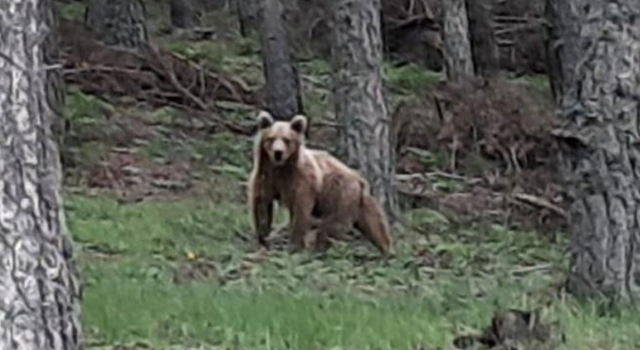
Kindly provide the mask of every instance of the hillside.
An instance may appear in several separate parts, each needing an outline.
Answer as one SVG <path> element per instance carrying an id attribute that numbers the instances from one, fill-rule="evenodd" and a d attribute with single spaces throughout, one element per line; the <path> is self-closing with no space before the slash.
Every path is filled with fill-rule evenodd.
<path id="1" fill-rule="evenodd" d="M 83 318 L 89 349 L 452 349 L 455 337 L 483 330 L 498 309 L 544 309 L 544 319 L 559 322 L 568 339 L 561 349 L 631 349 L 640 345 L 639 316 L 628 309 L 603 317 L 597 304 L 579 304 L 563 291 L 563 276 L 568 260 L 563 191 L 559 185 L 550 130 L 555 119 L 545 77 L 506 75 L 488 85 L 455 86 L 444 83 L 439 74 L 414 64 L 402 65 L 386 62 L 385 88 L 398 138 L 398 170 L 403 206 L 403 223 L 394 229 L 397 257 L 382 262 L 374 248 L 361 240 L 344 241 L 325 255 L 286 253 L 284 230 L 286 212 L 279 210 L 272 251 L 257 249 L 246 207 L 245 182 L 251 167 L 253 119 L 261 103 L 263 79 L 257 41 L 239 37 L 233 16 L 221 10 L 208 12 L 206 22 L 215 33 L 211 39 L 191 40 L 166 33 L 167 20 L 156 7 L 149 11 L 153 39 L 163 51 L 151 52 L 144 59 L 128 57 L 101 50 L 81 29 L 82 4 L 74 2 L 61 5 L 67 91 L 64 140 L 61 147 L 65 174 L 66 211 L 84 282 Z M 310 146 L 332 150 L 337 141 L 331 91 L 331 66 L 324 59 L 310 58 L 299 61 L 306 112 L 311 119 Z M 184 82 L 197 71 L 217 89 L 200 91 Z M 136 74 L 125 70 L 127 64 L 137 65 Z M 163 62 L 182 62 L 167 69 Z"/>

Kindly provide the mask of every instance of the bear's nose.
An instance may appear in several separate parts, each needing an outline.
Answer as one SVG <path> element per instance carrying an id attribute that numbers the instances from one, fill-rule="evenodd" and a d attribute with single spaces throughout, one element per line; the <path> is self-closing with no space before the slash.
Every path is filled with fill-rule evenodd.
<path id="1" fill-rule="evenodd" d="M 279 150 L 275 150 L 277 151 L 274 151 L 274 157 L 276 161 L 280 161 L 281 160 L 283 155 L 283 151 Z"/>

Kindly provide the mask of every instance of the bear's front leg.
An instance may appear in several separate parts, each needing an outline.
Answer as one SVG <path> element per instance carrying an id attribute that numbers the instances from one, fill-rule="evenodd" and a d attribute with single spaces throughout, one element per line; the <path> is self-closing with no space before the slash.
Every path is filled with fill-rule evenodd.
<path id="1" fill-rule="evenodd" d="M 273 215 L 273 199 L 269 199 L 265 196 L 256 196 L 254 198 L 253 209 L 254 223 L 259 244 L 265 247 L 269 247 L 266 239 L 269 234 L 271 230 Z"/>

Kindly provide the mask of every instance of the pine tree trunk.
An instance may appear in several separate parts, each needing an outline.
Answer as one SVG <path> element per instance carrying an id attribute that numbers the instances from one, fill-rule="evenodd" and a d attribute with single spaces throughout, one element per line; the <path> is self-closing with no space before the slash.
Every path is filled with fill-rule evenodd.
<path id="1" fill-rule="evenodd" d="M 61 196 L 61 173 L 58 150 L 51 131 L 52 126 L 60 117 L 62 98 L 62 81 L 57 59 L 57 43 L 52 30 L 55 26 L 52 10 L 52 0 L 5 0 L 0 7 L 0 141 L 0 256 L 0 349 L 33 350 L 73 350 L 82 348 L 82 336 L 80 320 L 80 288 L 72 255 L 71 243 L 67 232 Z"/>
<path id="2" fill-rule="evenodd" d="M 466 0 L 468 22 L 468 26 L 473 62 L 476 74 L 485 78 L 490 78 L 495 76 L 499 73 L 500 67 L 500 59 L 496 36 L 492 25 L 493 21 L 491 9 L 492 5 L 492 0 Z"/>
<path id="3" fill-rule="evenodd" d="M 236 0 L 236 6 L 240 29 L 240 32 L 243 37 L 247 37 L 258 28 L 259 24 L 258 16 L 260 5 L 260 0 Z"/>
<path id="4" fill-rule="evenodd" d="M 169 0 L 171 25 L 175 28 L 184 29 L 191 29 L 201 25 L 201 14 L 198 2 L 194 0 Z"/>
<path id="5" fill-rule="evenodd" d="M 571 291 L 581 297 L 603 295 L 616 299 L 627 299 L 640 296 L 640 132 L 638 128 L 638 117 L 640 113 L 640 4 L 637 0 L 620 0 L 608 2 L 597 0 L 567 0 L 558 5 L 568 7 L 561 10 L 577 19 L 580 27 L 578 44 L 581 49 L 581 59 L 569 81 L 562 82 L 566 88 L 562 97 L 563 126 L 556 131 L 562 148 L 563 163 L 572 202 L 570 213 L 572 240 L 571 273 L 568 286 Z M 574 40 L 573 34 L 568 34 L 564 40 Z"/>
<path id="6" fill-rule="evenodd" d="M 390 122 L 382 88 L 383 45 L 381 36 L 380 7 L 380 0 L 335 0 L 332 7 L 334 84 L 334 93 L 336 104 L 336 114 L 340 125 L 343 154 L 348 164 L 362 172 L 370 182 L 373 195 L 380 201 L 392 221 L 398 217 L 398 203 L 395 182 L 395 157 L 391 143 L 389 126 Z"/>
<path id="7" fill-rule="evenodd" d="M 303 113 L 302 101 L 297 66 L 293 54 L 284 14 L 284 8 L 281 0 L 261 0 L 260 19 L 261 24 L 259 33 L 266 84 L 268 110 L 276 119 L 287 120 L 298 114 Z"/>
<path id="8" fill-rule="evenodd" d="M 447 78 L 451 81 L 458 81 L 473 77 L 474 71 L 471 48 L 469 37 L 468 21 L 465 0 L 443 0 L 442 3 L 444 15 L 443 18 L 443 53 Z"/>
<path id="9" fill-rule="evenodd" d="M 547 74 L 549 78 L 552 95 L 557 102 L 561 101 L 564 92 L 567 88 L 563 85 L 573 81 L 574 70 L 581 57 L 581 51 L 578 44 L 579 40 L 580 23 L 580 19 L 575 17 L 578 14 L 571 10 L 571 6 L 562 1 L 552 0 L 546 0 L 545 5 L 545 15 L 547 22 L 545 33 L 545 49 L 547 68 Z M 573 1 L 576 4 L 585 0 Z"/>
<path id="10" fill-rule="evenodd" d="M 92 30 L 101 41 L 107 45 L 132 49 L 136 49 L 148 41 L 148 35 L 145 20 L 145 8 L 141 0 L 90 0 L 85 15 L 85 25 Z"/>

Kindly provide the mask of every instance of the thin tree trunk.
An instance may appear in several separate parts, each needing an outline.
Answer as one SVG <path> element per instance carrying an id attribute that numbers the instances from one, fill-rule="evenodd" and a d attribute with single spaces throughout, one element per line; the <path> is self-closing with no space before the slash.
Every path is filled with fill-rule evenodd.
<path id="1" fill-rule="evenodd" d="M 201 13 L 198 2 L 194 0 L 169 0 L 171 24 L 174 28 L 185 29 L 191 29 L 201 25 Z"/>
<path id="2" fill-rule="evenodd" d="M 145 20 L 145 7 L 141 0 L 90 0 L 89 4 L 85 13 L 85 25 L 89 28 L 96 34 L 97 38 L 107 45 L 132 49 L 136 49 L 148 41 L 148 35 Z"/>
<path id="3" fill-rule="evenodd" d="M 581 49 L 581 58 L 569 80 L 562 83 L 565 88 L 562 98 L 563 126 L 556 132 L 562 147 L 563 164 L 571 196 L 570 225 L 573 236 L 569 290 L 581 297 L 602 295 L 616 299 L 627 299 L 640 296 L 640 133 L 638 126 L 640 111 L 640 3 L 636 0 L 621 0 L 610 2 L 595 0 L 567 0 L 561 2 L 562 11 L 570 11 L 572 18 L 578 19 L 580 27 L 578 44 Z M 566 34 L 565 41 L 574 39 L 573 34 Z"/>
<path id="4" fill-rule="evenodd" d="M 278 120 L 287 120 L 298 114 L 303 113 L 303 109 L 297 65 L 294 59 L 284 14 L 284 8 L 281 0 L 261 0 L 260 15 L 260 39 L 267 94 L 267 104 L 269 112 Z"/>
<path id="5" fill-rule="evenodd" d="M 382 90 L 382 80 L 383 46 L 380 25 L 380 0 L 335 0 L 332 7 L 334 84 L 334 93 L 336 104 L 336 113 L 340 125 L 343 154 L 348 164 L 361 171 L 371 183 L 372 193 L 380 202 L 388 213 L 390 220 L 395 220 L 398 216 L 398 203 L 395 181 L 395 157 L 391 143 L 388 113 Z"/>
<path id="6" fill-rule="evenodd" d="M 236 0 L 236 6 L 240 30 L 240 32 L 243 37 L 247 37 L 258 28 L 259 24 L 258 16 L 260 5 L 260 0 Z"/>
<path id="7" fill-rule="evenodd" d="M 473 61 L 469 36 L 468 21 L 465 0 L 443 0 L 442 3 L 444 15 L 443 18 L 443 53 L 447 78 L 451 81 L 458 81 L 473 77 L 474 73 Z"/>
<path id="8" fill-rule="evenodd" d="M 500 59 L 496 36 L 492 25 L 493 21 L 491 9 L 493 0 L 466 0 L 469 34 L 474 68 L 477 75 L 486 78 L 491 78 L 497 75 L 500 69 Z"/>
<path id="9" fill-rule="evenodd" d="M 581 51 L 579 45 L 580 19 L 576 17 L 579 14 L 571 8 L 579 5 L 586 0 L 576 0 L 570 3 L 565 1 L 551 0 L 546 0 L 545 5 L 545 16 L 548 24 L 545 27 L 545 51 L 548 75 L 552 94 L 555 100 L 559 103 L 561 100 L 564 92 L 567 88 L 564 84 L 568 83 L 572 85 L 574 70 L 581 57 Z"/>
<path id="10" fill-rule="evenodd" d="M 71 242 L 67 233 L 61 195 L 61 173 L 58 150 L 51 131 L 51 125 L 59 119 L 63 101 L 61 77 L 57 51 L 51 0 L 4 0 L 0 5 L 0 103 L 0 198 L 0 292 L 0 349 L 49 350 L 73 350 L 82 348 L 82 336 L 80 320 L 80 288 L 72 256 Z"/>

